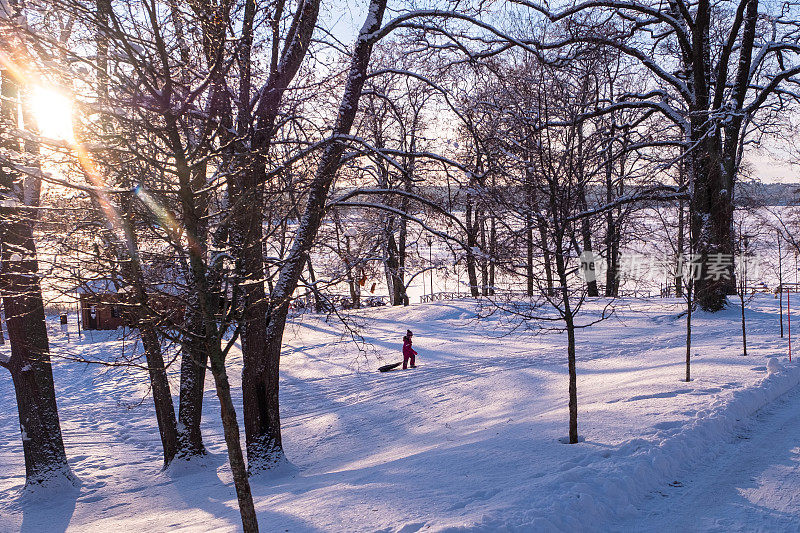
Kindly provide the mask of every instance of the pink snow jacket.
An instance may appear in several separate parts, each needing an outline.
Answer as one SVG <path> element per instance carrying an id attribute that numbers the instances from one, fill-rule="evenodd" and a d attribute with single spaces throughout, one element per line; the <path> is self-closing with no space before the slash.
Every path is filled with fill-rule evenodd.
<path id="1" fill-rule="evenodd" d="M 417 355 L 417 352 L 413 350 L 411 340 L 405 340 L 404 342 L 403 349 L 403 353 L 404 357 L 409 357 L 412 355 Z"/>

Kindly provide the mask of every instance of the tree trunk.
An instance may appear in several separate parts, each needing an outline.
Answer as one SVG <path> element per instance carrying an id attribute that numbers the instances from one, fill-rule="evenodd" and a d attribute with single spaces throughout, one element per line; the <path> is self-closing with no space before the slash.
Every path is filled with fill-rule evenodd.
<path id="1" fill-rule="evenodd" d="M 609 209 L 606 215 L 606 249 L 607 262 L 606 277 L 605 296 L 610 297 L 617 297 L 619 293 L 619 248 L 621 235 L 621 231 L 619 227 L 620 220 L 615 218 L 613 209 Z M 609 135 L 609 140 L 606 146 L 607 154 L 605 164 L 606 194 L 606 202 L 611 203 L 615 197 L 615 190 L 614 181 L 612 144 L 616 129 L 612 123 Z"/>
<path id="2" fill-rule="evenodd" d="M 25 191 L 28 187 L 18 174 L 0 163 L 0 188 L 6 200 L 0 210 L 0 240 L 2 247 L 0 254 L 0 282 L 11 353 L 9 360 L 0 360 L 0 364 L 10 371 L 15 389 L 26 470 L 26 485 L 37 484 L 58 478 L 73 480 L 66 457 L 56 400 L 35 242 L 33 232 L 35 210 L 28 212 L 22 207 L 26 200 L 32 200 L 31 207 L 38 207 L 38 193 L 32 198 L 26 198 Z M 9 70 L 1 69 L 0 74 L 0 130 L 12 129 L 18 126 L 19 81 L 13 78 Z M 21 152 L 20 140 L 9 131 L 0 131 L 0 146 L 11 154 Z M 36 191 L 40 185 L 37 180 Z"/>
<path id="3" fill-rule="evenodd" d="M 152 389 L 152 393 L 164 456 L 164 467 L 168 466 L 177 454 L 179 446 L 177 426 L 173 402 L 162 354 L 160 342 L 155 327 L 146 319 L 138 324 L 147 363 Z"/>
<path id="4" fill-rule="evenodd" d="M 575 329 L 572 315 L 569 307 L 568 300 L 565 300 L 566 318 L 566 323 L 568 339 L 568 361 L 569 383 L 569 443 L 572 444 L 578 443 L 579 439 L 578 434 L 578 415 L 577 392 L 576 359 L 575 334 Z"/>
<path id="5" fill-rule="evenodd" d="M 192 237 L 189 253 L 189 272 L 187 278 L 189 295 L 186 313 L 186 326 L 187 330 L 182 349 L 178 414 L 180 454 L 188 457 L 205 454 L 205 449 L 202 437 L 201 426 L 204 388 L 208 358 L 206 330 L 206 320 L 209 319 L 204 296 L 209 289 L 205 266 L 207 245 L 209 234 L 205 220 L 208 213 L 208 201 L 206 195 L 202 193 L 198 195 L 195 191 L 204 191 L 206 183 L 206 168 L 203 164 L 195 171 L 190 182 L 190 172 L 183 157 L 182 150 L 181 151 L 181 188 L 182 208 L 186 230 Z"/>
<path id="6" fill-rule="evenodd" d="M 694 284 L 695 300 L 702 309 L 714 312 L 723 309 L 726 303 L 726 296 L 730 291 L 730 282 L 733 278 L 732 247 L 732 205 L 731 192 L 723 190 L 721 186 L 722 177 L 719 153 L 713 139 L 698 139 L 705 148 L 703 155 L 694 155 L 694 178 L 695 182 L 691 222 L 692 226 L 693 247 L 701 262 L 701 268 Z M 710 271 L 710 265 L 716 261 L 720 261 L 723 272 L 718 276 Z"/>
<path id="7" fill-rule="evenodd" d="M 539 228 L 541 248 L 543 251 L 543 260 L 546 278 L 547 292 L 548 295 L 554 295 L 554 286 L 553 281 L 554 281 L 552 269 L 552 259 L 548 244 L 547 231 L 545 225 L 540 223 Z"/>
<path id="8" fill-rule="evenodd" d="M 617 221 L 614 217 L 613 210 L 609 210 L 607 214 L 608 250 L 607 251 L 607 264 L 606 279 L 605 296 L 610 297 L 618 297 L 619 293 L 619 244 L 620 234 L 617 225 Z"/>
<path id="9" fill-rule="evenodd" d="M 26 485 L 43 483 L 55 478 L 73 479 L 66 457 L 56 401 L 44 312 L 35 259 L 20 261 L 11 250 L 24 250 L 29 257 L 35 257 L 32 233 L 25 222 L 11 222 L 8 217 L 13 215 L 3 208 L 3 220 L 2 288 L 8 334 L 11 347 L 11 358 L 2 364 L 10 371 L 15 389 L 26 470 Z"/>
<path id="10" fill-rule="evenodd" d="M 747 356 L 746 320 L 745 311 L 745 305 L 747 286 L 747 267 L 746 258 L 748 254 L 748 248 L 746 244 L 744 246 L 740 246 L 740 253 L 742 254 L 741 271 L 739 274 L 738 293 L 740 302 L 741 316 L 742 341 L 743 345 L 743 355 Z M 740 243 L 744 243 L 744 240 L 740 230 L 739 239 Z"/>
<path id="11" fill-rule="evenodd" d="M 687 305 L 686 334 L 685 372 L 685 380 L 687 383 L 691 381 L 691 355 L 692 333 L 692 313 L 694 305 L 694 299 L 695 277 L 691 272 L 688 279 L 686 299 Z M 692 229 L 690 225 L 689 232 L 690 243 L 693 240 Z M 692 218 L 691 203 L 690 205 L 689 217 Z"/>
<path id="12" fill-rule="evenodd" d="M 694 98 L 690 109 L 690 146 L 694 147 L 689 156 L 693 189 L 690 224 L 692 250 L 700 260 L 700 271 L 694 284 L 694 299 L 703 310 L 715 312 L 724 309 L 726 302 L 726 295 L 735 289 L 732 258 L 733 250 L 733 220 L 732 189 L 722 170 L 723 160 L 719 128 L 715 126 L 715 120 L 710 111 L 711 54 L 710 33 L 712 10 L 708 2 L 703 1 L 698 6 L 693 27 L 693 35 L 690 80 Z M 709 272 L 710 263 L 721 259 L 720 277 Z"/>
<path id="13" fill-rule="evenodd" d="M 526 242 L 526 292 L 528 296 L 532 297 L 534 294 L 534 268 L 533 261 L 534 257 L 533 236 L 533 219 L 529 211 L 526 215 L 526 228 L 525 232 Z"/>
<path id="14" fill-rule="evenodd" d="M 480 261 L 481 279 L 481 292 L 482 296 L 489 296 L 489 277 L 488 260 L 485 254 L 484 254 Z M 481 246 L 481 250 L 485 251 L 488 249 L 487 244 L 484 212 L 480 210 L 480 214 L 478 223 Z"/>
<path id="15" fill-rule="evenodd" d="M 201 455 L 205 452 L 200 426 L 202 415 L 202 409 L 207 360 L 207 354 L 203 332 L 205 328 L 204 320 L 200 313 L 191 312 L 187 309 L 188 318 L 187 323 L 189 334 L 183 345 L 182 350 L 180 378 L 179 413 L 179 437 L 181 453 L 188 456 Z"/>
<path id="16" fill-rule="evenodd" d="M 778 270 L 779 284 L 778 288 L 779 308 L 779 314 L 780 336 L 782 339 L 784 336 L 783 309 L 783 282 L 781 241 L 782 237 L 779 229 L 776 232 L 778 240 Z"/>
<path id="17" fill-rule="evenodd" d="M 224 359 L 218 348 L 210 357 L 212 373 L 214 377 L 217 394 L 220 402 L 221 416 L 230 465 L 232 472 L 244 533 L 258 532 L 258 523 L 240 441 L 240 432 L 234 405 L 230 391 L 230 386 L 224 363 Z"/>
<path id="18" fill-rule="evenodd" d="M 132 323 L 139 330 L 147 364 L 158 427 L 162 444 L 165 468 L 169 465 L 178 452 L 178 432 L 175 412 L 156 324 L 157 317 L 150 310 L 136 236 L 133 229 L 131 199 L 127 202 L 126 208 L 121 217 L 126 242 L 128 247 L 127 256 L 120 258 L 124 277 L 132 287 Z"/>
<path id="19" fill-rule="evenodd" d="M 563 317 L 566 325 L 568 345 L 569 401 L 569 443 L 574 444 L 578 442 L 577 401 L 576 349 L 575 342 L 575 332 L 574 315 L 570 305 L 566 265 L 563 249 L 563 243 L 557 238 L 555 254 L 556 267 L 560 283 L 563 306 Z"/>
<path id="20" fill-rule="evenodd" d="M 321 294 L 316 284 L 316 276 L 313 267 L 312 262 L 310 256 L 307 259 L 307 269 L 309 274 L 309 278 L 311 285 L 311 290 L 313 294 L 314 298 L 315 308 L 316 312 L 321 312 L 324 306 L 323 299 Z"/>
<path id="21" fill-rule="evenodd" d="M 493 215 L 490 219 L 489 246 L 489 290 L 488 288 L 489 295 L 494 295 L 495 293 L 496 258 L 496 254 L 497 250 L 496 245 L 497 233 L 496 224 L 496 220 Z"/>
<path id="22" fill-rule="evenodd" d="M 393 229 L 391 223 L 388 233 L 386 248 L 387 255 L 386 266 L 387 283 L 389 288 L 390 301 L 391 305 L 396 306 L 404 305 L 405 301 L 405 291 L 404 282 L 400 266 L 399 252 Z"/>
<path id="23" fill-rule="evenodd" d="M 471 199 L 468 194 L 466 205 L 466 210 L 465 217 L 466 221 L 467 239 L 466 262 L 467 272 L 471 295 L 476 298 L 479 294 L 477 277 L 476 260 L 474 252 L 477 245 L 476 230 L 475 232 L 476 224 L 473 220 L 473 207 Z"/>
<path id="24" fill-rule="evenodd" d="M 351 309 L 360 309 L 360 287 L 359 280 L 355 279 L 351 272 L 348 281 L 351 299 Z"/>
<path id="25" fill-rule="evenodd" d="M 690 277 L 687 289 L 687 309 L 686 332 L 686 342 L 685 365 L 685 382 L 691 382 L 691 359 L 692 323 L 693 295 L 693 291 L 694 281 L 692 277 Z"/>
<path id="26" fill-rule="evenodd" d="M 405 283 L 405 269 L 407 257 L 408 221 L 405 216 L 401 216 L 399 220 L 399 230 L 397 242 L 398 265 L 397 280 L 400 284 L 399 289 L 402 298 L 403 306 L 408 306 L 410 302 Z M 405 192 L 411 193 L 413 189 L 413 184 L 410 173 L 406 170 L 403 174 L 403 184 Z M 409 197 L 403 196 L 400 201 L 402 213 L 407 214 L 409 210 Z"/>
<path id="27" fill-rule="evenodd" d="M 262 344 L 265 355 L 256 369 L 243 372 L 243 389 L 245 379 L 250 392 L 245 399 L 245 428 L 247 436 L 249 467 L 251 472 L 266 468 L 282 459 L 283 455 L 279 408 L 279 369 L 281 346 L 290 302 L 322 221 L 331 184 L 339 168 L 345 146 L 338 142 L 332 142 L 322 151 L 317 172 L 309 187 L 305 210 L 299 223 L 291 249 L 281 269 L 276 287 L 270 298 L 270 311 L 269 320 Z M 352 62 L 333 131 L 333 135 L 348 135 L 355 118 L 372 51 L 373 42 L 368 36 L 380 27 L 387 0 L 373 0 L 370 5 L 368 18 L 361 30 L 352 58 Z"/>
<path id="28" fill-rule="evenodd" d="M 255 125 L 251 128 L 251 117 L 245 113 L 247 106 L 242 106 L 237 129 L 243 138 L 249 136 L 250 143 L 237 157 L 238 172 L 231 176 L 228 183 L 232 209 L 235 213 L 230 243 L 237 254 L 238 289 L 242 308 L 240 320 L 243 364 L 242 377 L 243 415 L 250 471 L 266 467 L 282 456 L 278 414 L 277 369 L 278 363 L 267 339 L 268 307 L 264 284 L 264 263 L 262 249 L 263 195 L 266 161 L 283 95 L 299 69 L 308 49 L 319 12 L 320 0 L 305 0 L 298 5 L 282 51 L 279 45 L 284 3 L 279 1 L 273 14 L 272 39 L 273 44 L 269 79 L 261 91 L 255 111 Z M 250 47 L 256 11 L 255 1 L 247 1 L 243 34 L 247 43 L 240 61 L 244 71 L 240 79 L 239 101 L 248 101 L 252 98 L 250 83 Z M 298 280 L 307 258 L 302 256 L 297 275 Z M 289 292 L 284 303 L 288 307 Z"/>
<path id="29" fill-rule="evenodd" d="M 758 10 L 759 0 L 747 0 L 739 49 L 739 59 L 737 71 L 730 98 L 733 110 L 720 127 L 725 137 L 720 140 L 721 148 L 721 176 L 718 194 L 723 208 L 719 215 L 718 222 L 721 226 L 720 239 L 726 239 L 717 244 L 725 254 L 734 254 L 733 233 L 734 190 L 738 174 L 743 140 L 742 135 L 742 128 L 746 115 L 744 109 L 745 99 L 750 83 L 752 57 L 757 26 L 760 15 Z M 725 294 L 735 294 L 736 286 L 735 271 L 731 265 L 730 276 L 723 280 Z M 718 87 L 716 91 L 723 91 L 727 87 Z M 719 108 L 715 104 L 714 109 Z"/>
<path id="30" fill-rule="evenodd" d="M 674 282 L 675 286 L 675 293 L 676 297 L 683 297 L 683 279 L 684 239 L 684 228 L 685 224 L 684 215 L 684 201 L 679 199 L 678 206 L 678 226 L 676 262 L 676 269 Z"/>
<path id="31" fill-rule="evenodd" d="M 740 296 L 741 314 L 741 325 L 742 333 L 743 351 L 743 355 L 747 357 L 747 347 L 746 330 L 745 307 L 745 297 L 744 292 L 747 288 L 743 287 L 742 288 Z"/>
<path id="32" fill-rule="evenodd" d="M 242 373 L 243 416 L 250 469 L 261 466 L 263 461 L 274 452 L 280 453 L 280 439 L 271 444 L 264 438 L 270 431 L 270 399 L 268 394 L 269 370 L 271 364 L 267 350 L 267 300 L 264 284 L 264 268 L 262 250 L 262 221 L 261 208 L 263 195 L 261 186 L 257 186 L 248 189 L 245 202 L 237 202 L 244 212 L 236 225 L 234 241 L 239 251 L 239 286 L 242 294 L 241 339 L 243 365 Z M 277 397 L 273 400 L 277 407 Z"/>

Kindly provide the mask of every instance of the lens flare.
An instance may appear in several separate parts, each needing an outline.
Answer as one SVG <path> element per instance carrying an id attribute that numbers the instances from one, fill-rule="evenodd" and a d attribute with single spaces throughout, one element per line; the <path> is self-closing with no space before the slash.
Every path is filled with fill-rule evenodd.
<path id="1" fill-rule="evenodd" d="M 47 138 L 72 142 L 74 141 L 73 120 L 73 103 L 69 97 L 54 89 L 37 85 L 32 89 L 30 106 L 41 135 Z"/>
<path id="2" fill-rule="evenodd" d="M 133 191 L 142 202 L 154 215 L 162 226 L 174 232 L 181 230 L 177 222 L 170 212 L 165 208 L 154 198 L 147 192 L 141 184 L 134 187 Z"/>

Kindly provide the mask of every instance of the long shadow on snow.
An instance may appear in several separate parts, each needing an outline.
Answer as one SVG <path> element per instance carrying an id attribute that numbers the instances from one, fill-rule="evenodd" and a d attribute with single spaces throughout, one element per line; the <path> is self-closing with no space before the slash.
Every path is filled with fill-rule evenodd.
<path id="1" fill-rule="evenodd" d="M 46 498 L 41 494 L 22 494 L 19 503 L 22 509 L 23 518 L 20 528 L 20 533 L 38 533 L 44 531 L 56 533 L 66 531 L 74 513 L 77 500 L 81 492 L 77 488 L 63 491 Z"/>
<path id="2" fill-rule="evenodd" d="M 239 528 L 241 519 L 235 502 L 236 498 L 235 491 L 232 483 L 224 484 L 217 475 L 217 467 L 223 464 L 227 464 L 227 457 L 223 454 L 211 454 L 203 460 L 206 468 L 174 476 L 171 482 L 172 486 L 183 501 L 187 508 L 197 508 L 209 513 L 219 520 L 224 520 L 234 528 Z M 313 532 L 319 529 L 297 517 L 284 513 L 264 510 L 265 504 L 259 503 L 256 478 L 252 478 L 250 483 L 253 490 L 255 507 L 262 530 L 271 531 Z M 230 505 L 230 500 L 234 501 L 234 505 Z"/>
<path id="3" fill-rule="evenodd" d="M 372 530 L 379 528 L 381 511 L 387 509 L 406 514 L 399 521 L 414 522 L 425 521 L 460 515 L 471 506 L 480 507 L 495 497 L 527 502 L 534 508 L 543 483 L 556 490 L 567 469 L 570 484 L 580 481 L 583 475 L 593 475 L 592 463 L 608 445 L 587 442 L 572 446 L 560 445 L 555 436 L 542 438 L 550 430 L 548 422 L 526 422 L 506 425 L 499 433 L 496 427 L 467 435 L 457 435 L 425 450 L 412 452 L 371 466 L 355 467 L 350 466 L 361 460 L 368 460 L 371 454 L 355 457 L 349 455 L 345 463 L 311 467 L 289 478 L 254 483 L 253 489 L 256 499 L 270 498 L 286 505 L 294 501 L 299 510 L 320 498 L 313 491 L 321 491 L 331 510 L 363 507 L 365 512 L 376 512 Z M 333 502 L 328 488 L 345 485 L 349 490 L 337 493 Z M 423 509 L 408 504 L 407 494 L 414 494 L 414 502 L 425 502 Z M 376 443 L 375 453 L 387 452 Z M 553 463 L 551 459 L 556 456 L 563 460 Z M 323 473 L 311 473 L 315 469 L 324 469 Z"/>
<path id="4" fill-rule="evenodd" d="M 375 372 L 352 374 L 332 378 L 320 379 L 313 382 L 284 375 L 281 392 L 281 403 L 286 421 L 291 423 L 296 422 L 295 418 L 340 411 L 355 404 L 372 403 L 382 405 L 409 395 L 440 388 L 450 384 L 467 383 L 482 376 L 497 372 L 497 368 L 475 362 L 468 364 L 457 363 L 441 364 L 420 362 L 421 367 L 415 370 L 399 371 L 384 373 Z M 530 364 L 521 358 L 519 368 L 499 368 L 506 371 L 517 370 Z"/>

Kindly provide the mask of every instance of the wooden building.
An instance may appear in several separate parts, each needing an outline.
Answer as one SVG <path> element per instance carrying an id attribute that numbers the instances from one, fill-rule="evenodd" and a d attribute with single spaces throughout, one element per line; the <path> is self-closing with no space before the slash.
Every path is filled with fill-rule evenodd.
<path id="1" fill-rule="evenodd" d="M 113 330 L 123 326 L 130 327 L 135 327 L 131 318 L 131 311 L 136 303 L 131 300 L 129 292 L 124 288 L 119 289 L 119 284 L 110 279 L 102 278 L 82 282 L 78 289 L 80 305 L 81 320 L 84 330 Z M 148 294 L 148 305 L 166 323 L 181 323 L 185 312 L 185 304 L 179 296 L 162 292 Z"/>
<path id="2" fill-rule="evenodd" d="M 78 292 L 80 304 L 81 321 L 83 329 L 90 330 L 113 330 L 127 324 L 122 311 L 123 303 L 113 281 L 105 278 L 83 281 L 78 288 Z"/>

